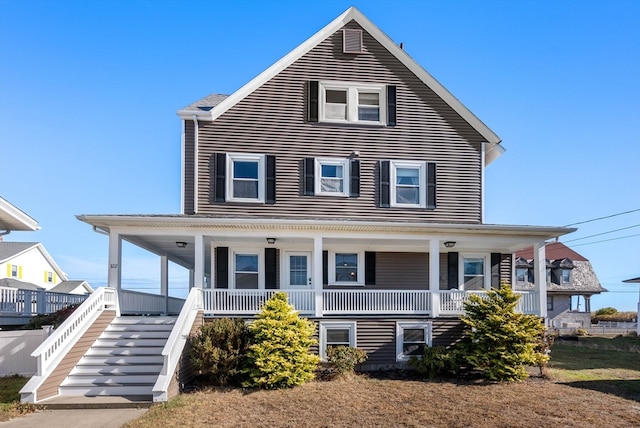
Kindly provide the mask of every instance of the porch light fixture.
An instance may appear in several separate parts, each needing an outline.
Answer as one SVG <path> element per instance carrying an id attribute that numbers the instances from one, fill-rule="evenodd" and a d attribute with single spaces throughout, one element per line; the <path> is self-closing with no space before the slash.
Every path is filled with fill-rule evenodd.
<path id="1" fill-rule="evenodd" d="M 179 241 L 177 241 L 176 244 L 178 248 L 185 248 L 187 246 L 187 242 Z"/>
<path id="2" fill-rule="evenodd" d="M 269 245 L 270 244 L 274 244 L 276 242 L 276 238 L 266 238 L 266 239 Z"/>
<path id="3" fill-rule="evenodd" d="M 453 248 L 455 246 L 456 242 L 454 241 L 447 241 L 443 243 L 446 248 Z"/>

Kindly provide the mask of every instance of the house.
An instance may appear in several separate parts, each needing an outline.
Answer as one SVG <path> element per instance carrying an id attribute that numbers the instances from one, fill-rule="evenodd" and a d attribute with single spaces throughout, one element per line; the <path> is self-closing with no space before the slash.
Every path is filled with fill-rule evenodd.
<path id="1" fill-rule="evenodd" d="M 318 324 L 319 352 L 323 358 L 327 345 L 348 344 L 368 351 L 368 368 L 397 367 L 427 346 L 449 344 L 460 336 L 463 302 L 473 293 L 483 293 L 502 282 L 513 283 L 513 254 L 522 248 L 534 247 L 533 271 L 545 273 L 545 241 L 576 230 L 560 227 L 485 224 L 484 219 L 484 169 L 504 153 L 500 138 L 359 11 L 352 7 L 232 95 L 212 94 L 179 110 L 182 133 L 182 213 L 173 215 L 78 215 L 79 219 L 109 237 L 108 287 L 97 291 L 87 305 L 103 298 L 102 312 L 85 316 L 103 323 L 85 330 L 104 349 L 100 338 L 112 322 L 137 322 L 125 314 L 180 313 L 157 359 L 163 361 L 143 387 L 112 390 L 107 385 L 124 383 L 128 376 L 110 379 L 94 377 L 88 386 L 67 369 L 58 371 L 51 363 L 52 376 L 62 382 L 56 390 L 53 380 L 42 393 L 47 376 L 45 368 L 23 391 L 23 401 L 70 391 L 75 384 L 82 394 L 149 394 L 156 401 L 165 401 L 185 378 L 178 363 L 186 334 L 205 318 L 229 316 L 251 318 L 275 290 L 285 291 L 295 308 Z M 121 255 L 123 240 L 159 256 L 160 295 L 147 295 L 129 290 L 120 273 L 128 260 Z M 519 310 L 547 318 L 546 281 L 535 280 L 533 288 L 522 292 Z M 170 298 L 169 261 L 190 270 L 190 292 L 185 303 Z M 123 349 L 114 349 L 110 355 L 123 355 Z M 76 349 L 75 358 L 86 349 Z"/>
<path id="2" fill-rule="evenodd" d="M 87 294 L 94 291 L 86 281 L 70 281 L 41 243 L 35 242 L 7 242 L 1 239 L 13 231 L 35 231 L 40 229 L 36 221 L 0 196 L 0 257 L 0 326 L 27 324 L 31 316 L 40 313 L 49 313 L 74 303 L 81 303 Z"/>
<path id="3" fill-rule="evenodd" d="M 636 332 L 639 337 L 640 335 L 640 285 L 638 287 L 638 295 L 637 312 L 638 316 L 636 318 L 637 327 L 637 331 Z M 622 281 L 625 283 L 635 283 L 640 284 L 640 278 L 640 277 L 634 277 L 636 278 L 632 278 Z"/>
<path id="4" fill-rule="evenodd" d="M 547 314 L 549 325 L 555 328 L 574 328 L 581 327 L 586 328 L 591 325 L 591 314 L 590 299 L 593 295 L 608 291 L 601 286 L 601 285 L 589 260 L 560 242 L 554 242 L 546 245 L 546 270 L 545 275 L 547 287 Z M 534 287 L 532 260 L 532 248 L 516 252 L 514 290 L 528 290 Z M 584 307 L 572 306 L 572 297 L 582 298 L 584 302 Z"/>

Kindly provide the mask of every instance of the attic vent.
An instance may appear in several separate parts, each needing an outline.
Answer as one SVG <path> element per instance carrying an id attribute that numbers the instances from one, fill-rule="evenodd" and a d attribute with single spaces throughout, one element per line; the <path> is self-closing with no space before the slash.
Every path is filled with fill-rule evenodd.
<path id="1" fill-rule="evenodd" d="M 362 53 L 362 29 L 343 29 L 343 53 Z"/>

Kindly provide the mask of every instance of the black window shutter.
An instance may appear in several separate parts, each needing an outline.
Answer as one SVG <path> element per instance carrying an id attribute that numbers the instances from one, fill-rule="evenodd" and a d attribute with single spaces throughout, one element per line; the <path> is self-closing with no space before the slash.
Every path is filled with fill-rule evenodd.
<path id="1" fill-rule="evenodd" d="M 229 287 L 228 276 L 229 275 L 228 268 L 229 268 L 228 264 L 229 260 L 228 257 L 229 251 L 228 247 L 216 247 L 215 253 L 216 259 L 216 288 L 221 288 L 225 289 Z"/>
<path id="2" fill-rule="evenodd" d="M 387 88 L 387 126 L 396 126 L 397 122 L 396 115 L 396 86 L 390 84 Z"/>
<path id="3" fill-rule="evenodd" d="M 277 289 L 277 248 L 265 248 L 265 289 Z"/>
<path id="4" fill-rule="evenodd" d="M 315 193 L 314 189 L 315 183 L 315 158 L 304 158 L 304 163 L 303 174 L 304 184 L 303 194 L 306 196 L 313 196 Z"/>
<path id="5" fill-rule="evenodd" d="M 385 208 L 390 207 L 390 161 L 380 161 L 379 165 L 380 167 L 380 207 Z"/>
<path id="6" fill-rule="evenodd" d="M 365 285 L 375 285 L 376 279 L 376 252 L 365 252 Z"/>
<path id="7" fill-rule="evenodd" d="M 457 289 L 459 284 L 458 272 L 459 254 L 458 252 L 448 252 L 448 289 Z"/>
<path id="8" fill-rule="evenodd" d="M 308 81 L 308 99 L 307 101 L 308 105 L 307 120 L 310 122 L 318 122 L 319 114 L 319 81 Z"/>
<path id="9" fill-rule="evenodd" d="M 328 251 L 324 251 L 322 252 L 323 262 L 322 268 L 323 270 L 323 285 L 327 285 L 329 283 L 328 278 Z"/>
<path id="10" fill-rule="evenodd" d="M 350 197 L 360 197 L 360 161 L 356 159 L 352 159 L 350 162 Z"/>
<path id="11" fill-rule="evenodd" d="M 265 155 L 266 163 L 266 204 L 275 204 L 276 200 L 276 157 L 272 155 Z"/>
<path id="12" fill-rule="evenodd" d="M 427 165 L 426 178 L 427 176 L 426 191 L 426 208 L 435 209 L 436 207 L 436 164 L 432 162 L 427 162 L 426 167 Z"/>
<path id="13" fill-rule="evenodd" d="M 226 153 L 216 153 L 215 177 L 215 181 L 214 202 L 225 202 L 226 174 Z"/>
<path id="14" fill-rule="evenodd" d="M 500 274 L 501 253 L 491 253 L 491 288 L 499 288 L 501 279 Z"/>

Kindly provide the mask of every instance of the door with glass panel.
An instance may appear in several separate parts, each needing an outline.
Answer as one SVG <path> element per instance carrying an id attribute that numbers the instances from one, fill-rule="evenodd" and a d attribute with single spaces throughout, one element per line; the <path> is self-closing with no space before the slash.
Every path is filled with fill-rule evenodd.
<path id="1" fill-rule="evenodd" d="M 310 291 L 312 287 L 311 256 L 311 252 L 287 252 L 285 257 L 285 284 L 287 289 L 290 290 L 289 297 L 289 303 L 293 305 L 295 309 L 303 312 L 312 311 L 315 299 L 313 295 Z"/>

